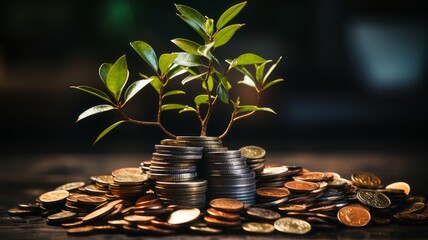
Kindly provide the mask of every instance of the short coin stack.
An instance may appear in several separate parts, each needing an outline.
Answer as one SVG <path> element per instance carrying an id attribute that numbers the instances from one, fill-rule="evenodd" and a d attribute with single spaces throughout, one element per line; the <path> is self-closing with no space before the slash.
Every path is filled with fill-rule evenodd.
<path id="1" fill-rule="evenodd" d="M 207 199 L 210 200 L 217 198 L 231 198 L 250 204 L 255 204 L 255 193 L 256 189 L 255 182 L 255 174 L 247 165 L 244 157 L 241 156 L 241 152 L 238 150 L 230 150 L 224 151 L 208 152 L 204 154 L 203 167 L 205 175 L 203 177 L 208 180 Z"/>
<path id="2" fill-rule="evenodd" d="M 241 155 L 245 157 L 247 165 L 256 173 L 258 173 L 262 172 L 265 166 L 266 159 L 265 158 L 266 152 L 263 148 L 256 146 L 245 146 L 240 149 L 241 153 Z"/>
<path id="3" fill-rule="evenodd" d="M 203 147 L 203 152 L 219 151 L 223 151 L 227 150 L 227 147 L 223 147 L 222 140 L 217 137 L 195 136 L 177 136 L 177 138 L 174 142 L 170 141 L 169 142 L 176 145 L 180 146 L 184 146 Z"/>
<path id="4" fill-rule="evenodd" d="M 114 178 L 114 183 L 109 185 L 109 189 L 114 197 L 123 198 L 135 197 L 140 196 L 145 194 L 149 187 L 148 179 L 147 175 L 140 170 L 138 173 L 122 173 L 118 174 L 113 172 Z"/>
<path id="5" fill-rule="evenodd" d="M 75 194 L 71 194 L 66 200 L 66 204 L 65 205 L 67 210 L 78 213 L 88 213 L 94 210 L 95 208 L 104 203 L 108 201 L 105 197 L 97 196 L 92 196 L 84 194 L 80 194 L 76 193 Z"/>
<path id="6" fill-rule="evenodd" d="M 244 208 L 244 203 L 240 201 L 232 199 L 226 198 L 219 198 L 211 200 L 209 204 L 210 206 L 207 211 L 207 215 L 204 218 L 204 220 L 208 226 L 216 228 L 228 228 L 239 227 L 241 224 L 240 217 L 240 213 Z"/>
<path id="7" fill-rule="evenodd" d="M 206 199 L 205 195 L 207 187 L 207 180 L 199 180 L 195 179 L 195 180 L 183 182 L 168 182 L 156 181 L 154 190 L 156 194 L 164 204 L 171 205 L 177 205 L 194 208 L 198 208 L 202 209 L 205 207 Z"/>

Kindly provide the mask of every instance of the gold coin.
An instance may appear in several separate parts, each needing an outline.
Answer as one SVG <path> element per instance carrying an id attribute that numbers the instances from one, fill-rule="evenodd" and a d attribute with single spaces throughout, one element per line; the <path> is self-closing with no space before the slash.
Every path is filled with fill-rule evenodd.
<path id="1" fill-rule="evenodd" d="M 168 223 L 171 224 L 178 224 L 176 225 L 183 224 L 193 222 L 199 218 L 201 212 L 200 211 L 198 208 L 192 208 L 188 209 L 182 209 L 172 212 L 168 219 Z"/>
<path id="2" fill-rule="evenodd" d="M 275 229 L 281 232 L 295 234 L 304 234 L 308 233 L 311 229 L 311 225 L 307 222 L 303 220 L 295 218 L 286 217 L 278 219 L 274 223 L 274 225 Z"/>
<path id="3" fill-rule="evenodd" d="M 365 172 L 359 172 L 352 174 L 351 177 L 352 182 L 358 187 L 363 188 L 369 188 L 373 189 L 380 185 L 381 184 L 381 180 L 375 175 L 371 173 Z"/>
<path id="4" fill-rule="evenodd" d="M 137 175 L 142 174 L 142 170 L 139 168 L 134 168 L 130 167 L 132 168 L 124 168 L 118 169 L 112 172 L 112 175 L 115 177 L 120 175 L 129 174 Z"/>
<path id="5" fill-rule="evenodd" d="M 270 233 L 274 231 L 275 229 L 273 225 L 269 223 L 250 222 L 243 224 L 242 229 L 248 232 L 257 233 Z"/>
<path id="6" fill-rule="evenodd" d="M 138 174 L 140 175 L 134 174 L 123 174 L 115 177 L 114 178 L 114 182 L 118 184 L 122 184 L 126 185 L 127 184 L 132 185 L 137 184 L 141 184 L 146 181 L 148 180 L 147 175 L 145 174 Z"/>
<path id="7" fill-rule="evenodd" d="M 259 159 L 265 157 L 266 153 L 266 152 L 263 148 L 256 146 L 246 146 L 241 148 L 240 147 L 241 155 L 243 156 L 250 159 Z"/>
<path id="8" fill-rule="evenodd" d="M 53 203 L 60 202 L 66 199 L 70 194 L 68 191 L 64 190 L 55 190 L 42 194 L 39 198 L 39 200 L 43 203 Z"/>
<path id="9" fill-rule="evenodd" d="M 56 190 L 64 190 L 71 191 L 76 190 L 81 187 L 85 186 L 85 182 L 69 182 L 71 183 L 67 183 L 60 186 L 55 189 Z"/>
<path id="10" fill-rule="evenodd" d="M 254 208 L 249 208 L 246 212 L 249 216 L 260 219 L 269 220 L 275 220 L 280 218 L 281 216 L 280 214 L 271 210 L 260 208 L 252 207 Z"/>
<path id="11" fill-rule="evenodd" d="M 406 195 L 408 195 L 410 192 L 410 188 L 409 184 L 408 184 L 404 182 L 395 182 L 390 184 L 385 187 L 387 189 L 394 189 L 403 190 Z"/>

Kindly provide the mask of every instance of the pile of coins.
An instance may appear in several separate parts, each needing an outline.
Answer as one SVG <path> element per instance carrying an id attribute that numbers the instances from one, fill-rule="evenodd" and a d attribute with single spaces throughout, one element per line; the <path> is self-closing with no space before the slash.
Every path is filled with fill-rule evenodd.
<path id="1" fill-rule="evenodd" d="M 350 180 L 344 178 L 333 172 L 312 172 L 299 166 L 271 165 L 267 164 L 257 174 L 247 166 L 248 160 L 240 154 L 246 149 L 257 149 L 258 153 L 264 152 L 253 146 L 232 150 L 223 149 L 220 139 L 204 137 L 183 137 L 176 140 L 163 140 L 162 144 L 157 146 L 153 159 L 142 163 L 142 168 L 124 168 L 113 171 L 111 175 L 92 176 L 91 183 L 77 182 L 68 183 L 39 196 L 35 203 L 20 204 L 9 210 L 9 214 L 17 216 L 40 215 L 47 218 L 47 224 L 60 225 L 70 234 L 87 234 L 99 232 L 121 232 L 139 234 L 167 234 L 192 232 L 200 234 L 244 231 L 251 233 L 266 233 L 281 232 L 291 234 L 304 234 L 312 231 L 334 229 L 341 227 L 360 227 L 387 224 L 391 222 L 407 224 L 428 224 L 428 211 L 424 197 L 410 195 L 410 185 L 401 181 L 384 186 L 375 174 L 364 172 L 357 172 L 351 175 Z M 198 180 L 186 176 L 190 172 L 201 173 Z M 210 151 L 203 151 L 207 145 Z M 185 144 L 194 144 L 191 146 L 181 146 Z M 201 170 L 194 166 L 198 163 Z"/>
<path id="2" fill-rule="evenodd" d="M 255 193 L 256 189 L 255 182 L 255 173 L 247 166 L 245 158 L 241 156 L 241 152 L 238 150 L 229 150 L 225 151 L 206 152 L 204 155 L 203 166 L 205 176 L 202 176 L 208 180 L 207 199 L 210 200 L 217 198 L 231 198 L 250 204 L 255 204 Z"/>
<path id="3" fill-rule="evenodd" d="M 256 146 L 245 146 L 240 149 L 241 153 L 241 155 L 245 157 L 247 165 L 256 173 L 258 173 L 262 172 L 265 166 L 266 159 L 265 158 L 266 152 L 263 148 Z"/>

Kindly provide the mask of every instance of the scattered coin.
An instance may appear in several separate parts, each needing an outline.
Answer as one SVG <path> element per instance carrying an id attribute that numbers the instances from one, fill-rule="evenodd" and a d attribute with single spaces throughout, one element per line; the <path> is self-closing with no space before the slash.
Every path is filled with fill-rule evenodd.
<path id="1" fill-rule="evenodd" d="M 175 224 L 177 225 L 189 223 L 194 221 L 198 219 L 201 213 L 199 209 L 195 208 L 192 208 L 188 209 L 182 209 L 172 212 L 168 219 L 168 223 L 171 224 Z"/>
<path id="2" fill-rule="evenodd" d="M 94 231 L 94 227 L 92 226 L 87 225 L 87 226 L 78 227 L 67 229 L 67 233 L 69 234 L 78 235 L 84 235 L 92 233 Z"/>
<path id="3" fill-rule="evenodd" d="M 392 183 L 386 186 L 385 189 L 396 189 L 403 190 L 406 195 L 409 195 L 410 191 L 410 187 L 407 183 L 403 182 L 394 182 L 396 183 Z"/>
<path id="4" fill-rule="evenodd" d="M 201 234 L 218 234 L 223 232 L 223 230 L 221 229 L 209 227 L 204 223 L 202 224 L 198 224 L 190 226 L 190 230 L 192 230 L 194 232 Z"/>
<path id="5" fill-rule="evenodd" d="M 340 209 L 337 214 L 339 221 L 348 226 L 353 227 L 362 227 L 366 225 L 370 222 L 371 216 L 368 210 L 363 207 L 362 207 L 354 205 L 352 206 L 347 206 Z"/>
<path id="6" fill-rule="evenodd" d="M 55 190 L 61 190 L 72 191 L 76 190 L 81 187 L 85 186 L 85 182 L 69 182 L 71 183 L 67 183 L 56 188 Z"/>
<path id="7" fill-rule="evenodd" d="M 60 202 L 65 201 L 66 198 L 70 195 L 68 191 L 64 190 L 55 190 L 42 194 L 39 198 L 39 200 L 43 203 L 47 204 L 51 204 Z"/>
<path id="8" fill-rule="evenodd" d="M 290 193 L 290 191 L 286 188 L 274 188 L 267 187 L 263 188 L 260 188 L 256 190 L 256 194 L 261 197 L 274 198 L 283 198 L 287 197 Z"/>
<path id="9" fill-rule="evenodd" d="M 275 220 L 280 218 L 281 216 L 280 214 L 274 211 L 262 208 L 258 208 L 252 207 L 254 208 L 249 208 L 246 212 L 249 216 L 260 219 L 269 220 Z"/>
<path id="10" fill-rule="evenodd" d="M 420 202 L 417 202 L 413 203 L 408 207 L 401 211 L 403 213 L 413 213 L 418 212 L 424 209 L 426 205 L 424 204 L 426 203 Z"/>
<path id="11" fill-rule="evenodd" d="M 250 222 L 249 222 L 242 225 L 242 229 L 248 232 L 257 233 L 272 233 L 275 229 L 273 225 L 269 223 Z"/>
<path id="12" fill-rule="evenodd" d="M 292 191 L 301 192 L 307 192 L 312 191 L 318 189 L 320 185 L 318 183 L 299 181 L 291 181 L 284 184 L 285 187 Z"/>
<path id="13" fill-rule="evenodd" d="M 286 217 L 278 219 L 274 223 L 274 225 L 275 229 L 281 232 L 295 234 L 304 234 L 308 233 L 311 229 L 311 225 L 307 222 L 303 220 L 295 218 Z"/>
<path id="14" fill-rule="evenodd" d="M 388 208 L 391 204 L 391 202 L 389 198 L 382 193 L 378 192 L 379 191 L 373 190 L 362 189 L 358 191 L 357 196 L 358 199 L 362 204 L 376 208 L 383 209 Z"/>
<path id="15" fill-rule="evenodd" d="M 237 212 L 243 209 L 244 208 L 244 204 L 240 201 L 234 200 L 235 199 L 223 198 L 217 198 L 219 199 L 215 199 L 210 202 L 210 206 L 214 208 L 222 211 L 231 212 Z"/>
<path id="16" fill-rule="evenodd" d="M 237 221 L 240 219 L 240 215 L 236 213 L 233 213 L 220 211 L 216 209 L 212 208 L 208 208 L 207 211 L 207 213 L 213 217 L 220 219 L 232 221 Z"/>
<path id="17" fill-rule="evenodd" d="M 363 172 L 359 172 L 352 174 L 351 177 L 352 182 L 357 186 L 363 188 L 369 188 L 373 189 L 377 187 L 381 184 L 381 180 L 375 175 L 371 173 Z"/>

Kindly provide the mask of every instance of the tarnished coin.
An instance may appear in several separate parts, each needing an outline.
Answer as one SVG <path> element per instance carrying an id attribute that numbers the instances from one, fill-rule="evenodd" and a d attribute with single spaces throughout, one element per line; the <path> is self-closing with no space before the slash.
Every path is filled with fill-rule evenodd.
<path id="1" fill-rule="evenodd" d="M 191 208 L 189 209 L 180 209 L 173 212 L 171 214 L 168 219 L 168 223 L 177 225 L 189 223 L 194 221 L 198 219 L 200 215 L 201 211 L 197 208 Z"/>
<path id="2" fill-rule="evenodd" d="M 304 173 L 298 176 L 293 177 L 295 181 L 296 180 L 303 181 L 318 182 L 323 181 L 326 179 L 326 175 L 324 173 L 320 172 L 307 172 L 309 173 Z"/>
<path id="3" fill-rule="evenodd" d="M 376 208 L 383 209 L 388 207 L 392 204 L 391 203 L 390 199 L 385 195 L 375 190 L 372 190 L 362 189 L 358 191 L 357 196 L 358 199 L 362 204 Z"/>
<path id="4" fill-rule="evenodd" d="M 410 188 L 409 184 L 408 184 L 404 182 L 395 182 L 390 184 L 385 187 L 387 189 L 396 189 L 403 190 L 406 195 L 408 195 L 410 192 Z"/>
<path id="5" fill-rule="evenodd" d="M 85 182 L 69 182 L 71 183 L 67 183 L 56 188 L 55 190 L 63 190 L 72 191 L 76 190 L 81 187 L 85 186 Z"/>
<path id="6" fill-rule="evenodd" d="M 373 189 L 377 187 L 381 184 L 381 180 L 375 175 L 371 173 L 365 172 L 359 172 L 352 174 L 351 177 L 352 182 L 357 186 L 361 188 L 369 188 Z"/>
<path id="7" fill-rule="evenodd" d="M 218 198 L 213 200 L 209 203 L 211 207 L 212 207 L 219 210 L 229 212 L 238 212 L 244 208 L 244 203 L 240 201 L 234 199 L 226 198 Z"/>
<path id="8" fill-rule="evenodd" d="M 245 231 L 253 233 L 270 233 L 274 231 L 275 229 L 273 225 L 269 223 L 250 222 L 249 222 L 242 225 L 242 229 Z"/>
<path id="9" fill-rule="evenodd" d="M 114 178 L 114 182 L 121 185 L 134 185 L 141 184 L 148 180 L 147 175 L 143 173 L 144 174 L 122 174 L 115 177 Z"/>
<path id="10" fill-rule="evenodd" d="M 240 215 L 237 213 L 233 213 L 220 211 L 216 209 L 212 208 L 208 208 L 207 211 L 208 214 L 216 218 L 221 219 L 232 221 L 236 221 L 240 219 Z"/>
<path id="11" fill-rule="evenodd" d="M 304 234 L 308 233 L 311 229 L 311 225 L 307 222 L 303 220 L 295 218 L 286 217 L 278 219 L 274 223 L 274 225 L 275 229 L 281 232 L 295 234 Z"/>
<path id="12" fill-rule="evenodd" d="M 39 199 L 42 203 L 46 203 L 51 204 L 63 201 L 71 194 L 68 191 L 64 190 L 55 190 L 42 194 L 39 198 Z"/>
<path id="13" fill-rule="evenodd" d="M 77 215 L 77 213 L 69 211 L 60 211 L 60 212 L 50 215 L 47 218 L 48 221 L 53 222 L 60 222 L 72 219 Z"/>
<path id="14" fill-rule="evenodd" d="M 253 208 L 249 208 L 246 212 L 249 216 L 260 219 L 269 220 L 275 220 L 280 218 L 281 216 L 280 214 L 274 211 L 262 208 L 258 208 L 254 207 Z"/>
<path id="15" fill-rule="evenodd" d="M 416 202 L 414 203 L 413 203 L 408 207 L 401 211 L 403 213 L 413 213 L 418 212 L 424 209 L 425 207 L 425 203 L 421 202 Z"/>
<path id="16" fill-rule="evenodd" d="M 301 181 L 291 181 L 284 184 L 285 187 L 292 191 L 301 192 L 307 192 L 315 190 L 319 188 L 319 184 L 317 183 Z"/>
<path id="17" fill-rule="evenodd" d="M 307 208 L 308 207 L 304 204 L 285 204 L 278 206 L 278 210 L 283 211 L 305 211 Z"/>
<path id="18" fill-rule="evenodd" d="M 338 220 L 345 225 L 352 227 L 362 227 L 366 225 L 370 222 L 371 216 L 368 210 L 363 207 L 362 207 L 354 205 L 350 206 L 346 206 L 342 208 L 338 211 L 337 216 Z"/>
<path id="19" fill-rule="evenodd" d="M 256 191 L 256 194 L 261 197 L 272 198 L 284 198 L 288 196 L 289 196 L 290 192 L 287 188 L 277 188 L 266 187 L 262 188 L 258 188 Z"/>
<path id="20" fill-rule="evenodd" d="M 252 159 L 259 159 L 265 157 L 266 153 L 266 152 L 263 148 L 256 146 L 246 146 L 239 149 L 241 151 L 241 155 L 247 158 Z"/>
<path id="21" fill-rule="evenodd" d="M 142 170 L 139 168 L 135 168 L 131 167 L 129 168 L 124 168 L 118 169 L 112 172 L 112 175 L 115 177 L 121 175 L 129 175 L 129 174 L 133 175 L 137 175 L 142 174 Z"/>
<path id="22" fill-rule="evenodd" d="M 92 226 L 87 225 L 87 226 L 78 227 L 67 229 L 67 233 L 69 234 L 82 235 L 92 233 L 94 231 L 94 227 Z"/>

